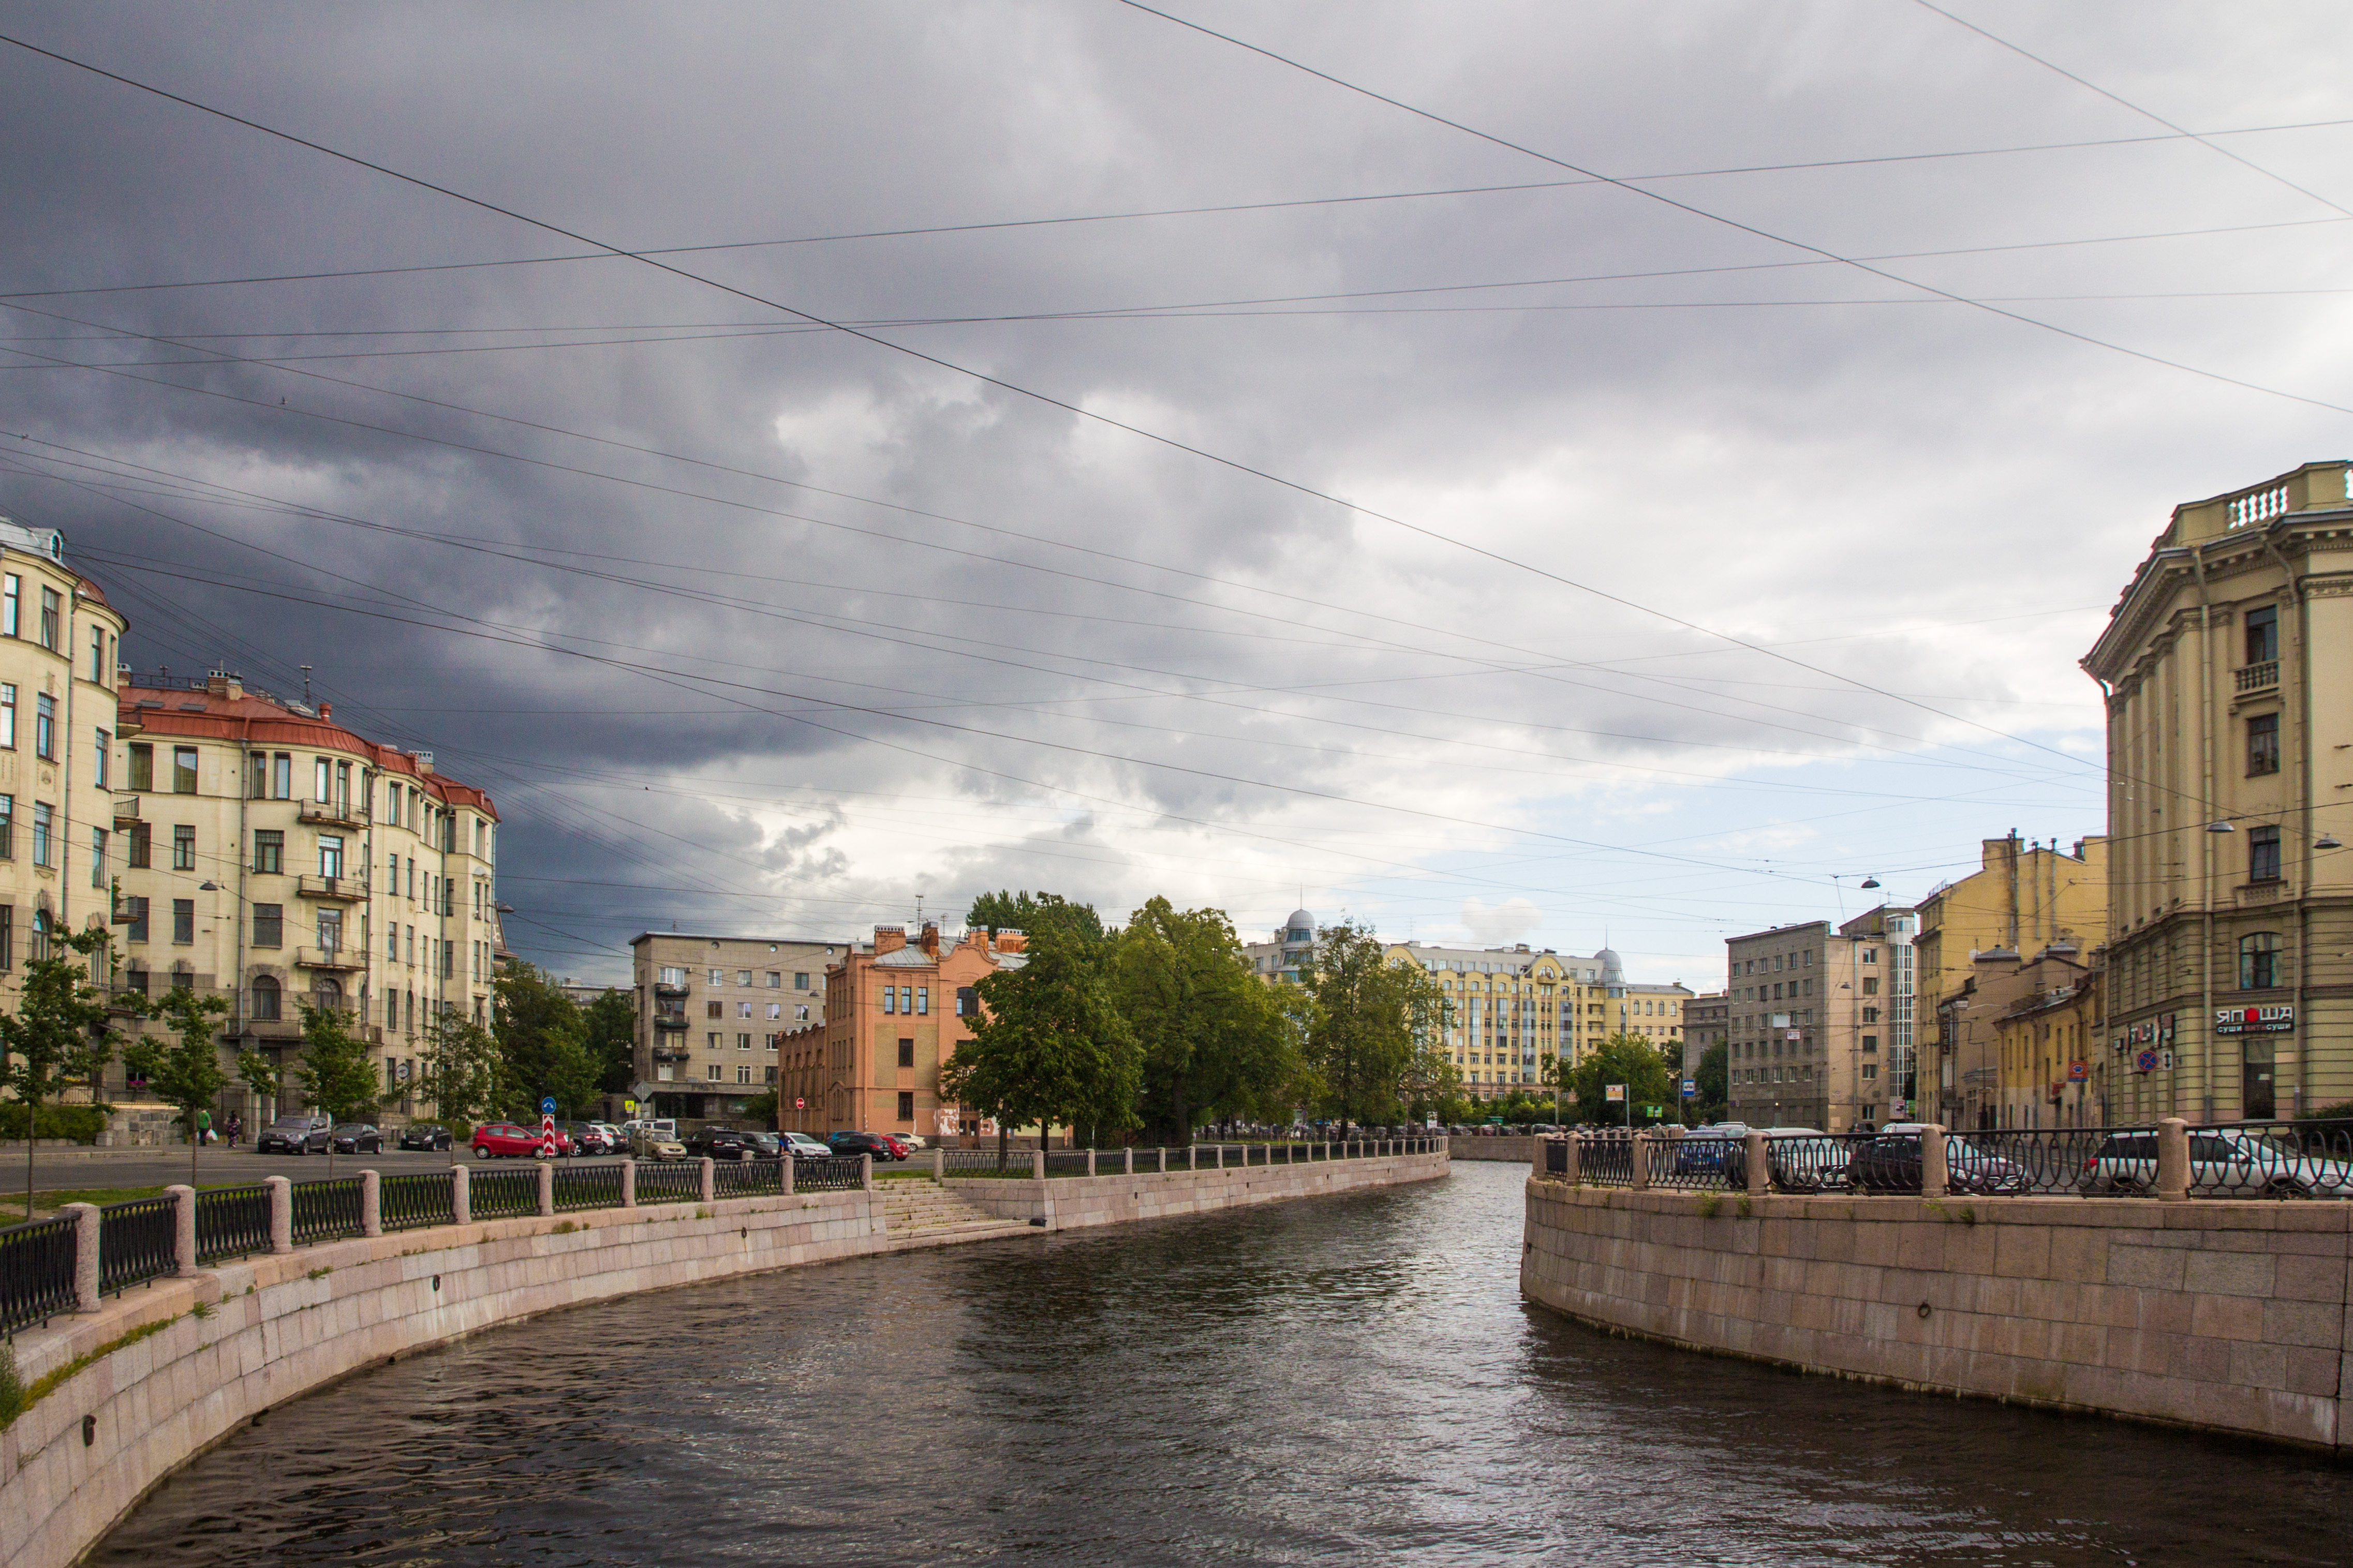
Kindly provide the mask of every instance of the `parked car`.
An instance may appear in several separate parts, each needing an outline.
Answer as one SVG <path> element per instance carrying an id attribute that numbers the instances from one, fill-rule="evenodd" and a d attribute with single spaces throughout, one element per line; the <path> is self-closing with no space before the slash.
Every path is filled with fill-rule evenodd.
<path id="1" fill-rule="evenodd" d="M 878 1134 L 891 1148 L 894 1158 L 901 1161 L 908 1159 L 913 1151 L 904 1136 L 895 1131 Z"/>
<path id="2" fill-rule="evenodd" d="M 675 1119 L 666 1118 L 640 1118 L 625 1122 L 620 1130 L 624 1143 L 633 1140 L 639 1129 L 647 1129 L 661 1136 L 675 1140 L 678 1136 Z"/>
<path id="3" fill-rule="evenodd" d="M 1806 1193 L 1841 1189 L 1850 1185 L 1850 1148 L 1847 1140 L 1809 1127 L 1774 1127 L 1762 1130 L 1767 1136 L 1768 1172 L 1773 1185 L 1785 1192 Z"/>
<path id="4" fill-rule="evenodd" d="M 333 1123 L 325 1116 L 296 1114 L 279 1117 L 257 1136 L 254 1146 L 256 1153 L 280 1152 L 299 1155 L 315 1152 L 327 1153 L 332 1138 Z"/>
<path id="5" fill-rule="evenodd" d="M 471 1142 L 474 1157 L 479 1160 L 499 1157 L 534 1157 L 540 1152 L 542 1135 L 539 1127 L 510 1122 L 491 1122 L 476 1126 Z M 556 1155 L 561 1156 L 570 1153 L 569 1140 L 560 1125 L 554 1131 Z"/>
<path id="6" fill-rule="evenodd" d="M 785 1152 L 796 1160 L 829 1158 L 836 1152 L 827 1144 L 798 1131 L 788 1131 L 781 1134 Z"/>
<path id="7" fill-rule="evenodd" d="M 758 1130 L 745 1133 L 736 1158 L 740 1161 L 780 1161 L 784 1156 L 784 1147 L 780 1135 L 772 1131 Z"/>
<path id="8" fill-rule="evenodd" d="M 662 1162 L 682 1161 L 689 1157 L 685 1145 L 673 1135 L 660 1131 L 655 1122 L 636 1122 L 629 1142 L 629 1152 L 638 1159 Z"/>
<path id="9" fill-rule="evenodd" d="M 2196 1193 L 2257 1194 L 2269 1197 L 2353 1197 L 2353 1163 L 2326 1153 L 2324 1146 L 2301 1144 L 2293 1132 L 2260 1133 L 2237 1127 L 2191 1131 L 2189 1136 L 2189 1188 Z"/>
<path id="10" fill-rule="evenodd" d="M 1848 1163 L 1848 1184 L 1855 1191 L 1866 1193 L 1917 1193 L 1923 1189 L 1920 1123 L 1893 1122 L 1884 1125 L 1874 1138 L 1852 1151 Z M 2015 1194 L 2026 1190 L 2026 1173 L 2021 1166 L 1957 1134 L 1947 1138 L 1947 1191 L 1980 1194 Z"/>
<path id="11" fill-rule="evenodd" d="M 384 1152 L 383 1134 L 375 1125 L 355 1123 L 337 1126 L 332 1130 L 331 1148 L 337 1153 L 380 1153 Z"/>
<path id="12" fill-rule="evenodd" d="M 911 1152 L 921 1152 L 930 1147 L 924 1138 L 912 1132 L 893 1132 L 887 1135 L 903 1145 Z"/>
<path id="13" fill-rule="evenodd" d="M 565 1120 L 557 1125 L 570 1140 L 575 1155 L 602 1155 L 616 1152 L 616 1146 L 597 1123 Z"/>
<path id="14" fill-rule="evenodd" d="M 628 1140 L 621 1129 L 612 1124 L 600 1121 L 593 1121 L 586 1124 L 597 1131 L 605 1138 L 608 1152 L 617 1153 L 626 1152 Z"/>
<path id="15" fill-rule="evenodd" d="M 451 1146 L 451 1136 L 448 1129 L 438 1124 L 412 1124 L 398 1131 L 396 1147 L 404 1151 L 413 1150 L 428 1152 L 447 1150 Z"/>
<path id="16" fill-rule="evenodd" d="M 1697 1128 L 1674 1142 L 1675 1158 L 1674 1173 L 1683 1176 L 1722 1173 L 1726 1184 L 1746 1185 L 1746 1126 Z"/>
<path id="17" fill-rule="evenodd" d="M 687 1153 L 691 1157 L 733 1161 L 741 1158 L 744 1142 L 750 1134 L 747 1130 L 714 1123 L 699 1128 L 683 1141 Z"/>
<path id="18" fill-rule="evenodd" d="M 903 1158 L 887 1138 L 872 1132 L 845 1130 L 832 1133 L 827 1141 L 831 1153 L 850 1157 L 870 1153 L 878 1163 L 897 1161 Z"/>

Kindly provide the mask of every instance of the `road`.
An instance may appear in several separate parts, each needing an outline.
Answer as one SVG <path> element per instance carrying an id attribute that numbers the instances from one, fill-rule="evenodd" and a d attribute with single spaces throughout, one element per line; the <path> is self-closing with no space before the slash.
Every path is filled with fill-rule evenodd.
<path id="1" fill-rule="evenodd" d="M 37 1151 L 33 1177 L 36 1191 L 153 1186 L 188 1181 L 189 1153 L 185 1146 L 174 1149 L 81 1149 Z M 204 1185 L 250 1183 L 276 1173 L 297 1179 L 315 1179 L 329 1174 L 329 1162 L 322 1156 L 259 1155 L 244 1147 L 232 1151 L 216 1145 L 199 1152 L 197 1181 Z M 335 1174 L 372 1167 L 387 1173 L 447 1168 L 448 1152 L 394 1152 L 388 1148 L 384 1154 L 337 1155 L 332 1163 Z M 0 1194 L 22 1194 L 27 1175 L 22 1149 L 0 1153 Z M 473 1164 L 470 1152 L 460 1150 L 459 1163 Z M 484 1163 L 503 1165 L 520 1162 L 494 1161 Z"/>

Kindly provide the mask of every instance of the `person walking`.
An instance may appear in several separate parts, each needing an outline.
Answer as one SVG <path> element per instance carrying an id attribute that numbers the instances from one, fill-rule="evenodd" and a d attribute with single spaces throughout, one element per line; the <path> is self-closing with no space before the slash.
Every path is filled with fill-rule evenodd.
<path id="1" fill-rule="evenodd" d="M 241 1130 L 241 1119 L 237 1113 L 231 1113 L 227 1123 L 227 1142 L 228 1147 L 233 1149 L 237 1146 Z"/>

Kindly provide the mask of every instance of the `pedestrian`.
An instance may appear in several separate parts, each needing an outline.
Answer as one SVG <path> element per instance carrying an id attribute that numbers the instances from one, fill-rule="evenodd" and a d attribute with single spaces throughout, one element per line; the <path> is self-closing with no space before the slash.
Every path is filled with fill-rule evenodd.
<path id="1" fill-rule="evenodd" d="M 232 1149 L 237 1146 L 241 1128 L 241 1117 L 233 1113 L 228 1119 L 227 1125 L 227 1146 Z"/>

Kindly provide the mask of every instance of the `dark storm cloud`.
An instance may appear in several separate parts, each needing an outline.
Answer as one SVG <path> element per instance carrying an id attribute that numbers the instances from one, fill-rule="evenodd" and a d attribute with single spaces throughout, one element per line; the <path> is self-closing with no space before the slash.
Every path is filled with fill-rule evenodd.
<path id="1" fill-rule="evenodd" d="M 2079 746 L 2094 715 L 2071 658 L 2107 600 L 2170 505 L 2342 447 L 2340 417 L 2180 374 L 1917 292 L 1606 185 L 703 252 L 675 264 L 1101 414 L 1415 522 L 1435 540 L 623 259 L 582 260 L 243 286 L 26 297 L 8 313 L 0 507 L 62 528 L 132 616 L 139 666 L 228 663 L 281 691 L 312 678 L 361 728 L 427 750 L 505 803 L 516 942 L 563 967 L 651 919 L 830 932 L 1003 883 L 1064 887 L 1118 910 L 1161 887 L 1256 925 L 1289 909 L 1302 883 L 1438 935 L 1533 897 L 1562 944 L 1662 865 L 1578 847 L 1663 842 L 1736 869 L 1781 854 L 1815 870 L 1977 836 L 1973 819 L 1908 816 L 1885 802 L 1952 795 L 2096 817 L 2098 794 L 2053 758 L 1515 568 L 1522 562 L 2010 731 Z M 628 247 L 699 246 L 1038 217 L 1566 180 L 1575 177 L 1118 5 L 335 8 L 18 7 L 5 31 Z M 1397 5 L 1188 12 L 1346 77 L 1620 176 L 2145 135 L 2152 125 L 1914 6 L 1577 7 Z M 2113 296 L 2325 288 L 2342 271 L 2342 215 L 2178 141 L 2061 153 L 1672 180 L 1644 187 L 1843 255 L 1881 256 L 2291 222 L 2263 233 L 1887 261 L 1902 274 L 2247 380 L 2327 395 L 2343 309 L 2327 295 L 2124 301 Z M 579 246 L 14 50 L 5 50 L 0 292 L 571 255 Z M 1989 5 L 1971 16 L 2159 110 L 2214 129 L 2345 117 L 2316 6 L 2221 18 L 2188 5 L 2063 16 Z M 2230 145 L 2325 189 L 2345 130 L 2243 137 Z M 1705 907 L 1656 881 L 1652 949 L 1704 948 Z M 1683 276 L 1464 290 L 1453 286 L 1672 271 Z M 1166 320 L 1001 320 L 1170 306 Z"/>

